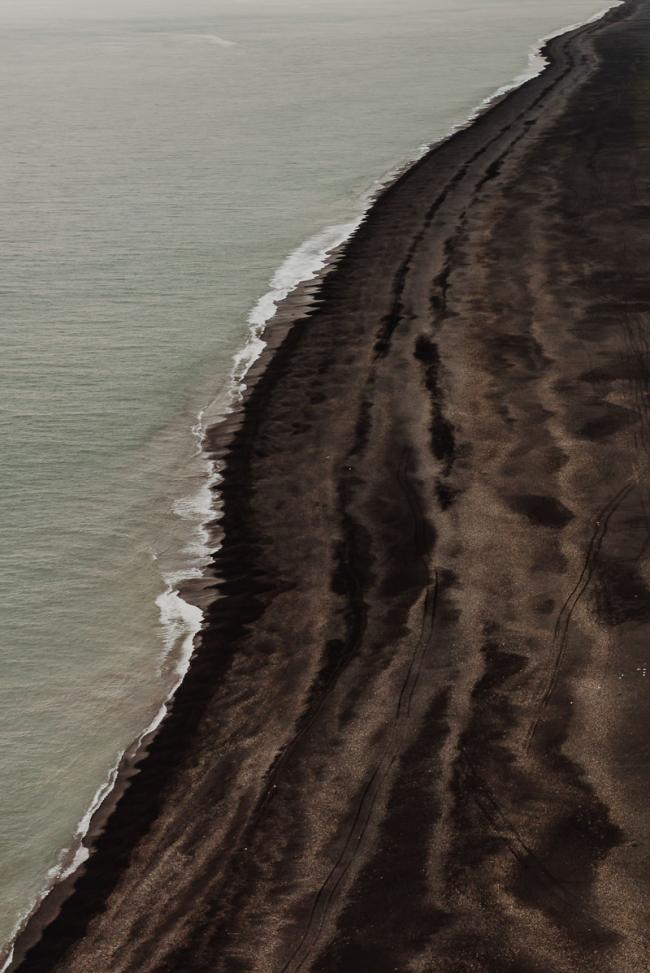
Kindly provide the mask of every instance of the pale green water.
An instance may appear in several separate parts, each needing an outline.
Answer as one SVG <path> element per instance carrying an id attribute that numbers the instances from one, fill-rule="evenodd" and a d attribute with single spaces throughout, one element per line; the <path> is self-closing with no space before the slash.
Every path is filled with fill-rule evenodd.
<path id="1" fill-rule="evenodd" d="M 0 36 L 2 143 L 0 150 L 0 296 L 2 301 L 0 523 L 2 607 L 0 713 L 0 944 L 9 938 L 18 918 L 29 908 L 119 754 L 155 715 L 173 680 L 174 650 L 167 656 L 157 599 L 166 588 L 160 573 L 186 570 L 196 562 L 198 508 L 177 501 L 195 496 L 206 476 L 191 431 L 199 409 L 223 407 L 233 357 L 248 338 L 247 316 L 279 264 L 307 238 L 359 216 L 362 195 L 390 169 L 464 120 L 477 103 L 526 68 L 528 47 L 540 36 L 592 16 L 605 0 L 380 0 L 371 5 L 347 0 L 294 4 L 217 2 L 211 20 L 75 21 L 5 25 Z"/>

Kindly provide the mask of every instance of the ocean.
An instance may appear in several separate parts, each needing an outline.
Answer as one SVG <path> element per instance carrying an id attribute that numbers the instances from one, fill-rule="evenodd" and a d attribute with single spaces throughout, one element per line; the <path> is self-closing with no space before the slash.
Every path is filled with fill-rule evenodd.
<path id="1" fill-rule="evenodd" d="M 176 593 L 181 580 L 197 575 L 209 556 L 210 487 L 219 483 L 201 451 L 202 430 L 232 407 L 279 299 L 322 265 L 324 253 L 349 235 L 383 180 L 464 121 L 496 90 L 540 67 L 529 55 L 539 39 L 601 11 L 605 0 L 284 0 L 222 0 L 210 17 L 26 20 L 4 12 L 0 1 L 0 78 L 3 141 L 0 150 L 0 280 L 2 336 L 0 363 L 0 582 L 3 594 L 0 657 L 0 944 L 7 943 L 46 888 L 84 856 L 80 841 L 91 809 L 106 791 L 121 753 L 164 713 L 164 703 L 184 672 L 202 615 Z"/>

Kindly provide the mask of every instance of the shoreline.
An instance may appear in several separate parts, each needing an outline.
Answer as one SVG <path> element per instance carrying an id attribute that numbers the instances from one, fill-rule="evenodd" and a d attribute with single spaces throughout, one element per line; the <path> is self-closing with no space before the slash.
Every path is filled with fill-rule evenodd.
<path id="1" fill-rule="evenodd" d="M 327 266 L 322 276 L 302 282 L 292 291 L 280 307 L 277 322 L 275 318 L 268 343 L 244 374 L 252 379 L 243 397 L 243 407 L 226 416 L 218 426 L 211 426 L 207 432 L 207 436 L 210 442 L 210 455 L 213 463 L 223 462 L 224 451 L 229 454 L 225 463 L 226 495 L 232 489 L 232 484 L 228 487 L 228 478 L 236 480 L 236 473 L 232 474 L 236 464 L 233 460 L 233 445 L 251 407 L 250 402 L 259 394 L 257 385 L 277 380 L 277 376 L 270 375 L 269 369 L 282 367 L 274 364 L 277 351 L 280 345 L 287 354 L 287 344 L 291 345 L 294 331 L 299 341 L 299 332 L 302 318 L 306 312 L 306 321 L 309 317 L 311 305 L 319 306 L 328 299 L 327 290 L 332 288 L 329 272 L 332 268 Z M 382 187 L 378 192 L 377 196 L 362 216 L 357 227 L 335 252 L 332 259 L 332 266 L 336 270 L 340 263 L 347 259 L 349 244 L 354 241 L 359 232 L 363 233 L 369 214 L 380 208 L 385 197 L 397 191 L 403 180 L 408 180 L 417 169 L 425 165 L 435 154 L 448 149 L 457 138 L 471 132 L 480 125 L 489 125 L 494 119 L 494 114 L 506 103 L 536 82 L 540 82 L 548 72 L 552 72 L 556 66 L 551 58 L 546 71 L 543 67 L 534 78 L 524 82 L 488 103 L 484 110 L 442 142 L 435 143 L 425 154 L 412 164 L 406 166 L 389 185 Z M 104 856 L 111 854 L 108 844 L 111 832 L 116 826 L 112 819 L 111 812 L 118 805 L 137 771 L 144 771 L 149 764 L 148 772 L 157 781 L 157 785 L 164 791 L 164 779 L 166 773 L 160 753 L 156 754 L 159 736 L 144 742 L 150 734 L 150 730 L 145 730 L 139 742 L 143 746 L 133 753 L 133 747 L 126 763 L 126 768 L 120 768 L 119 780 L 114 792 L 109 799 L 109 805 L 101 807 L 98 815 L 90 823 L 89 834 L 95 836 L 97 845 L 101 845 Z M 233 570 L 232 551 L 227 551 L 222 554 L 217 553 L 217 560 L 220 597 L 237 598 L 238 590 L 245 590 L 248 596 L 251 587 L 238 579 L 237 569 Z M 39 940 L 39 910 L 29 921 L 23 934 L 18 939 L 19 944 L 15 958 L 5 969 L 23 969 L 22 955 L 29 944 Z M 589 20 L 584 24 L 553 36 L 557 41 L 566 40 L 569 34 L 581 34 L 586 26 L 601 18 L 610 19 L 612 8 L 608 8 L 607 12 Z M 61 904 L 66 911 L 67 893 L 62 887 L 54 890 L 52 901 L 44 911 L 54 915 Z M 196 586 L 189 584 L 181 587 L 181 595 L 186 594 L 191 604 L 196 597 Z M 70 877 L 70 888 L 79 877 L 85 879 L 85 871 L 92 872 L 94 852 L 91 856 L 87 870 L 82 866 L 82 872 Z M 146 823 L 141 821 L 139 825 L 131 824 L 134 834 L 133 841 L 146 832 Z M 47 969 L 51 966 L 35 966 L 39 961 L 32 956 L 24 967 L 28 969 Z M 119 868 L 110 866 L 111 882 L 118 877 Z M 231 660 L 221 660 L 215 669 L 227 668 Z M 259 593 L 263 596 L 267 582 L 259 582 Z M 392 334 L 387 327 L 388 334 L 378 340 L 390 342 Z M 183 679 L 175 691 L 178 697 L 182 695 Z M 169 700 L 173 716 L 175 706 L 172 693 Z M 207 625 L 202 637 L 209 635 L 211 621 Z M 50 934 L 47 926 L 42 939 L 46 940 Z M 210 675 L 211 684 L 215 685 L 215 672 Z M 228 517 L 228 500 L 226 496 L 226 518 Z M 56 904 L 57 890 L 60 894 L 60 901 Z M 197 702 L 196 686 L 194 692 L 194 703 Z M 256 606 L 252 606 L 252 615 L 256 614 Z M 246 613 L 251 618 L 251 605 Z M 197 697 L 203 697 L 204 693 L 200 690 Z M 199 656 L 203 647 L 199 646 L 197 653 Z M 30 936 L 30 927 L 33 921 L 34 927 Z M 193 661 L 190 667 L 190 675 L 194 665 Z M 236 557 L 240 557 L 242 552 L 239 550 Z M 123 826 L 123 822 L 117 825 L 118 829 Z M 614 7 L 614 18 L 618 8 Z M 201 663 L 205 669 L 205 658 Z M 180 752 L 185 748 L 181 743 Z M 45 955 L 49 952 L 46 944 Z M 544 90 L 539 97 L 544 98 Z M 548 44 L 542 50 L 548 50 Z M 196 717 L 191 717 L 190 724 Z M 200 582 L 199 587 L 205 586 Z M 333 286 L 336 290 L 336 281 Z"/>
<path id="2" fill-rule="evenodd" d="M 248 316 L 250 331 L 245 343 L 233 360 L 225 409 L 206 426 L 203 422 L 204 411 L 197 416 L 197 424 L 192 431 L 200 440 L 201 451 L 211 428 L 227 422 L 242 406 L 246 393 L 245 378 L 265 351 L 267 331 L 278 316 L 290 325 L 295 318 L 307 310 L 322 281 L 381 195 L 414 165 L 458 133 L 471 126 L 477 118 L 495 106 L 512 92 L 542 74 L 548 65 L 544 52 L 549 41 L 601 19 L 626 0 L 611 0 L 610 4 L 586 20 L 541 37 L 529 47 L 529 67 L 487 96 L 444 136 L 430 143 L 424 143 L 418 151 L 394 166 L 360 197 L 360 213 L 345 224 L 331 224 L 307 239 L 286 257 L 269 283 L 270 287 L 256 302 Z M 181 678 L 164 698 L 157 713 L 135 741 L 119 755 L 107 778 L 98 788 L 93 802 L 81 820 L 70 846 L 61 852 L 62 863 L 49 870 L 60 872 L 52 883 L 46 882 L 35 904 L 18 924 L 13 936 L 5 946 L 0 945 L 0 973 L 10 973 L 15 964 L 13 956 L 15 944 L 33 921 L 38 925 L 38 914 L 48 898 L 61 888 L 61 899 L 93 849 L 85 841 L 99 830 L 128 784 L 134 763 L 146 755 L 145 739 L 150 743 L 160 723 L 164 719 L 191 661 L 194 650 L 193 644 L 203 626 L 203 621 L 183 639 L 183 644 L 191 634 L 192 649 L 181 649 L 176 667 Z M 222 477 L 211 458 L 204 452 L 209 468 L 206 473 L 206 482 L 217 507 L 212 509 L 198 529 L 206 532 L 205 553 L 201 558 L 212 558 L 218 551 L 221 542 L 215 534 L 220 517 L 218 484 Z M 209 600 L 205 588 L 212 582 L 200 565 L 201 577 L 183 577 L 175 588 L 163 575 L 167 588 L 158 596 L 175 595 L 192 608 L 197 607 L 203 612 Z M 293 263 L 306 250 L 314 251 L 310 262 L 286 280 L 282 279 Z M 325 246 L 314 249 L 315 242 L 328 241 Z"/>

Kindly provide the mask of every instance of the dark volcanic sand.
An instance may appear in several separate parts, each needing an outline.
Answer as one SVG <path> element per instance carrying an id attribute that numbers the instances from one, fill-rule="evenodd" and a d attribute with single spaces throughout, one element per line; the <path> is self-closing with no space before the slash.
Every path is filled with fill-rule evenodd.
<path id="1" fill-rule="evenodd" d="M 633 0 L 610 17 L 551 43 L 552 67 L 420 162 L 383 195 L 323 286 L 315 309 L 288 331 L 250 394 L 240 425 L 214 431 L 213 450 L 226 455 L 224 542 L 215 569 L 224 579 L 199 651 L 173 711 L 113 816 L 74 894 L 20 966 L 21 972 L 94 973 L 386 973 L 390 971 L 524 973 L 643 973 L 650 968 L 648 826 L 650 551 L 648 476 L 650 435 L 650 1 Z"/>

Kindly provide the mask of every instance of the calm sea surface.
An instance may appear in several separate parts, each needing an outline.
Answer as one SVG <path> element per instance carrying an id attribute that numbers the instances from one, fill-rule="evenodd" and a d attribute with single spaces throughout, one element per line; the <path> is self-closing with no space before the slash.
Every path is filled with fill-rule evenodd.
<path id="1" fill-rule="evenodd" d="M 196 436 L 197 414 L 216 415 L 227 405 L 233 359 L 250 338 L 249 314 L 286 257 L 310 240 L 275 277 L 276 294 L 306 273 L 324 246 L 341 238 L 362 210 L 364 197 L 389 170 L 462 122 L 484 98 L 527 68 L 527 51 L 538 37 L 596 14 L 606 0 L 332 0 L 217 2 L 210 20 L 64 21 L 0 24 L 0 323 L 0 575 L 2 624 L 0 630 L 0 945 L 60 868 L 83 816 L 122 751 L 155 716 L 176 678 L 180 652 L 198 617 L 174 595 L 174 583 L 195 568 L 203 552 L 200 522 L 205 513 L 206 471 Z M 268 298 L 252 315 L 258 323 L 273 309 Z"/>

